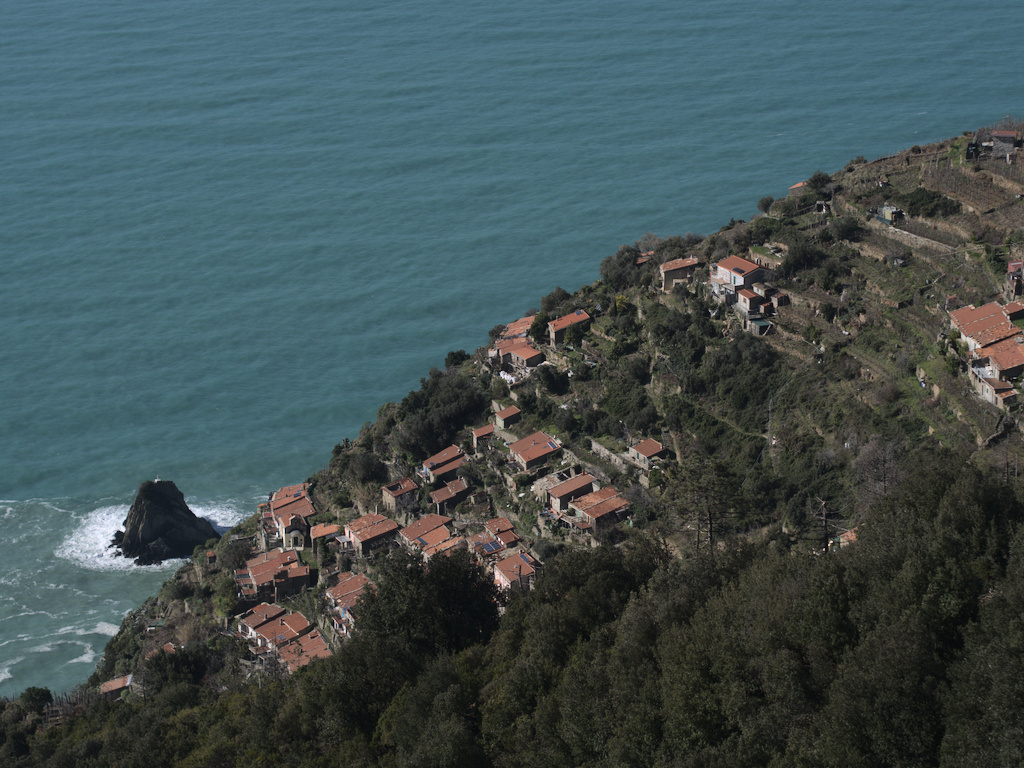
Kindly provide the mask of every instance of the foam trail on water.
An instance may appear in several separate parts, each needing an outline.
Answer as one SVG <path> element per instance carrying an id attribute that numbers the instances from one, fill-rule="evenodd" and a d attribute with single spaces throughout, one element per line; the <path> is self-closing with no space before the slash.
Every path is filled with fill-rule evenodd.
<path id="1" fill-rule="evenodd" d="M 13 675 L 11 669 L 17 664 L 22 661 L 24 657 L 19 656 L 0 666 L 0 682 L 10 679 Z"/>

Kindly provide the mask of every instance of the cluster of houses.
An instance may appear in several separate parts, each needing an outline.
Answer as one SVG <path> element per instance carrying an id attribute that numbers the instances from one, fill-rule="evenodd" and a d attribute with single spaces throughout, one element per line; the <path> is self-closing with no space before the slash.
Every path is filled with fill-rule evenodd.
<path id="1" fill-rule="evenodd" d="M 545 355 L 538 349 L 528 334 L 536 316 L 530 315 L 519 319 L 507 325 L 488 351 L 489 357 L 497 363 L 503 378 L 511 384 L 517 383 L 533 369 L 545 362 Z M 584 310 L 579 309 L 549 322 L 547 330 L 549 343 L 554 346 L 564 343 L 567 331 L 574 326 L 582 331 L 588 327 L 592 317 Z"/>
<path id="2" fill-rule="evenodd" d="M 788 296 L 770 285 L 771 269 L 768 264 L 755 262 L 737 255 L 732 255 L 710 266 L 707 286 L 713 298 L 727 306 L 731 306 L 743 322 L 744 329 L 759 335 L 766 335 L 772 326 L 767 316 L 775 314 L 779 307 L 789 304 Z M 660 267 L 661 287 L 664 292 L 672 292 L 677 286 L 692 283 L 699 263 L 694 256 L 665 262 Z"/>
<path id="3" fill-rule="evenodd" d="M 331 655 L 330 633 L 340 639 L 352 635 L 359 597 L 375 586 L 366 574 L 347 571 L 320 575 L 329 584 L 324 593 L 328 611 L 322 628 L 310 623 L 302 614 L 284 609 L 279 603 L 312 586 L 313 572 L 300 553 L 311 551 L 316 557 L 323 548 L 362 559 L 380 550 L 399 546 L 428 563 L 434 557 L 465 549 L 490 573 L 499 589 L 531 589 L 541 566 L 506 516 L 488 519 L 479 533 L 468 534 L 446 513 L 470 496 L 471 486 L 458 472 L 471 458 L 454 443 L 423 461 L 413 477 L 400 478 L 380 488 L 384 514 L 367 513 L 344 524 L 312 522 L 317 513 L 310 498 L 308 482 L 282 487 L 260 506 L 255 554 L 233 573 L 237 600 L 245 610 L 236 617 L 238 635 L 248 641 L 255 656 L 265 663 L 273 659 L 292 672 L 315 659 Z M 540 430 L 520 438 L 509 431 L 523 416 L 518 406 L 496 407 L 492 421 L 472 431 L 472 447 L 477 456 L 498 448 L 497 440 L 503 440 L 510 490 L 517 487 L 512 473 L 532 473 L 532 491 L 543 506 L 542 522 L 587 535 L 615 525 L 629 515 L 629 500 L 613 486 L 605 485 L 579 465 L 548 471 L 549 460 L 563 452 L 562 442 Z M 767 307 L 778 307 L 785 298 L 767 284 L 769 268 L 732 255 L 711 267 L 709 286 L 713 295 L 727 305 L 736 305 L 741 316 L 757 330 Z M 529 337 L 532 315 L 508 324 L 488 352 L 509 381 L 527 374 L 546 359 Z M 662 443 L 646 438 L 616 457 L 633 463 L 645 477 L 667 453 Z M 699 261 L 690 257 L 666 262 L 660 268 L 663 291 L 670 292 L 679 284 L 692 282 Z M 592 317 L 581 309 L 550 321 L 547 338 L 552 346 L 563 344 L 569 328 L 586 329 Z M 130 677 L 108 682 L 104 695 L 119 692 L 132 683 Z M 430 512 L 421 515 L 421 485 L 429 488 Z"/>
<path id="4" fill-rule="evenodd" d="M 966 346 L 969 366 L 969 375 L 972 385 L 986 401 L 1005 409 L 1017 401 L 1018 392 L 1011 382 L 1024 374 L 1024 334 L 1014 322 L 1024 318 L 1024 303 L 1014 301 L 1004 305 L 994 302 L 978 307 L 972 305 L 951 311 L 949 315 L 952 328 L 958 331 Z"/>

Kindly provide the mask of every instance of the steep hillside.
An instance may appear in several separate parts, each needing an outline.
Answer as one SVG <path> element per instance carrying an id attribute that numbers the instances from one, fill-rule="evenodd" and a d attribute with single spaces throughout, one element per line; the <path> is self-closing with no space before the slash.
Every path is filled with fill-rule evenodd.
<path id="1" fill-rule="evenodd" d="M 1 704 L 3 762 L 13 765 L 489 765 L 1016 765 L 1023 756 L 1020 634 L 1024 490 L 1015 388 L 1022 372 L 1001 363 L 994 344 L 1016 344 L 1021 284 L 1015 262 L 1024 260 L 1024 172 L 1007 133 L 1024 127 L 1008 123 L 871 162 L 858 158 L 837 174 L 815 173 L 781 200 L 761 199 L 762 215 L 706 236 L 645 237 L 600 261 L 600 280 L 571 294 L 558 287 L 517 319 L 505 317 L 476 352 L 453 351 L 402 402 L 383 404 L 375 421 L 336 446 L 328 463 L 305 483 L 279 490 L 246 524 L 196 554 L 113 638 L 89 686 L 55 703 L 41 688 Z M 256 571 L 274 556 L 282 596 L 264 610 L 298 617 L 320 644 L 303 657 L 278 629 L 280 648 L 259 644 L 244 622 L 264 595 Z M 993 303 L 983 328 L 961 308 Z M 118 696 L 98 696 L 94 687 L 119 680 Z M 358 579 L 362 597 L 343 590 Z"/>

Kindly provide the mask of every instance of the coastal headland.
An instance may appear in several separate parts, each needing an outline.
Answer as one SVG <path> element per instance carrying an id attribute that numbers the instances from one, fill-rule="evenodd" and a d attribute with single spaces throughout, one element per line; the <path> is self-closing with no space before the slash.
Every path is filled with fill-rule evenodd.
<path id="1" fill-rule="evenodd" d="M 710 235 L 648 235 L 601 260 L 599 280 L 573 293 L 556 288 L 517 318 L 505 318 L 476 352 L 454 351 L 399 403 L 385 403 L 358 436 L 341 440 L 323 469 L 271 493 L 251 518 L 220 539 L 203 543 L 154 597 L 127 617 L 87 685 L 55 702 L 43 688 L 4 703 L 2 756 L 13 764 L 220 764 L 469 765 L 838 764 L 1017 762 L 1024 740 L 1000 724 L 1021 721 L 1024 705 L 1012 691 L 1024 661 L 1012 640 L 1020 630 L 1024 507 L 1018 387 L 1024 368 L 1024 184 L 1021 121 L 1009 121 L 876 160 L 853 159 L 841 170 L 794 180 L 785 199 L 761 198 L 754 220 L 730 222 Z"/>

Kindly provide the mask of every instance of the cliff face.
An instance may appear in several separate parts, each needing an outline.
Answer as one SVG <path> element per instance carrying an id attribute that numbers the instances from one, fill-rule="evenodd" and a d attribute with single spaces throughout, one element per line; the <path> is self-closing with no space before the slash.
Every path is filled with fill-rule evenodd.
<path id="1" fill-rule="evenodd" d="M 145 481 L 141 486 L 124 522 L 125 530 L 114 538 L 124 556 L 135 558 L 138 565 L 159 563 L 163 560 L 190 556 L 196 546 L 204 543 L 211 538 L 219 538 L 219 534 L 205 518 L 197 517 L 187 505 L 181 492 L 172 481 Z"/>

